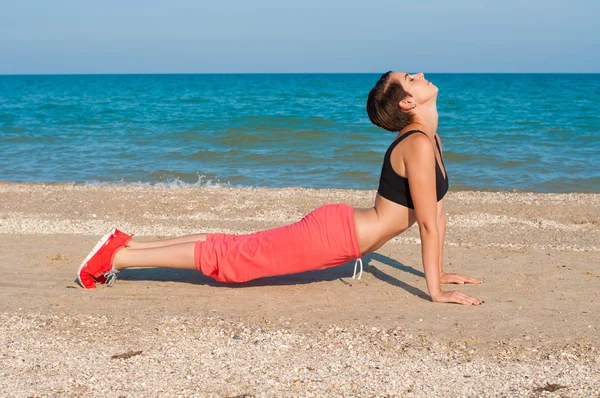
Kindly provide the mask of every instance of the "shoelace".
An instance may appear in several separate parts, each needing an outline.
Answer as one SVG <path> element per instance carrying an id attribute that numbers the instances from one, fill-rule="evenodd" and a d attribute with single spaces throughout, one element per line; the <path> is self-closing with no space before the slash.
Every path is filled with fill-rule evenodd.
<path id="1" fill-rule="evenodd" d="M 107 272 L 103 275 L 106 277 L 106 284 L 108 287 L 112 287 L 117 278 L 118 271 L 117 271 L 112 270 Z"/>
<path id="2" fill-rule="evenodd" d="M 353 279 L 357 278 L 356 277 L 357 265 L 360 264 L 360 272 L 358 278 L 360 280 L 362 276 L 363 268 L 362 258 L 358 258 L 355 263 L 354 270 L 354 274 L 352 278 Z"/>
<path id="3" fill-rule="evenodd" d="M 117 278 L 118 271 L 114 267 L 103 275 L 106 277 L 106 285 L 111 288 L 114 284 Z M 128 245 L 124 245 L 124 247 L 129 247 Z M 116 233 L 112 235 L 116 237 Z M 135 236 L 132 233 L 131 237 Z"/>

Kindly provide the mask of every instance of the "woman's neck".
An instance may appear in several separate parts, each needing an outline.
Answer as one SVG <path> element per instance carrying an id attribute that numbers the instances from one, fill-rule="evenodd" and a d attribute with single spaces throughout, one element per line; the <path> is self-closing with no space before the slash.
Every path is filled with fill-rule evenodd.
<path id="1" fill-rule="evenodd" d="M 429 105 L 424 105 L 413 111 L 414 113 L 413 123 L 410 125 L 417 125 L 419 129 L 423 130 L 427 134 L 433 137 L 436 133 L 438 125 L 438 115 L 437 108 L 435 103 Z"/>

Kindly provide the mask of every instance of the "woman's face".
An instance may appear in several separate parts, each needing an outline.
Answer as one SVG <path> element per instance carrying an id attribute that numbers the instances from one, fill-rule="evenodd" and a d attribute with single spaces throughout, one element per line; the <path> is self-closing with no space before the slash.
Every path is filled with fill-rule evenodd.
<path id="1" fill-rule="evenodd" d="M 395 72 L 394 76 L 408 93 L 413 97 L 412 100 L 417 104 L 423 104 L 437 97 L 438 90 L 437 86 L 426 80 L 424 74 L 420 72 L 415 74 L 410 74 L 403 72 Z"/>

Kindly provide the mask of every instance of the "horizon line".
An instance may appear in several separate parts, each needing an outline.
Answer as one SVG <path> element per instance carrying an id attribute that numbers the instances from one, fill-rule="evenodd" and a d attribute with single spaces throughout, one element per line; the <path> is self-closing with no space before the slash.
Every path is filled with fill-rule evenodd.
<path id="1" fill-rule="evenodd" d="M 98 76 L 121 75 L 373 75 L 385 73 L 386 72 L 126 72 L 122 73 L 114 72 L 108 72 L 106 73 L 0 73 L 0 76 Z M 488 74 L 500 75 L 533 74 L 539 75 L 543 74 L 552 75 L 565 75 L 569 74 L 574 75 L 591 75 L 600 74 L 600 72 L 425 72 L 428 74 Z"/>

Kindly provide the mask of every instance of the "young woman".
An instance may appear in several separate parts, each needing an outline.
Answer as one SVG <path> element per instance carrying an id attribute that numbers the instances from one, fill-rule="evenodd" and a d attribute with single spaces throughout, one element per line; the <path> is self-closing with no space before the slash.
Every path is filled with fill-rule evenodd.
<path id="1" fill-rule="evenodd" d="M 459 291 L 442 291 L 441 284 L 482 283 L 469 276 L 445 273 L 441 264 L 446 223 L 443 199 L 448 189 L 448 179 L 442 158 L 442 148 L 437 134 L 438 116 L 436 103 L 438 88 L 426 79 L 422 73 L 387 72 L 381 77 L 369 94 L 367 105 L 367 112 L 372 122 L 378 126 L 398 134 L 385 154 L 378 191 L 373 208 L 358 209 L 342 204 L 324 206 L 310 213 L 294 224 L 246 235 L 204 234 L 185 236 L 162 241 L 136 242 L 128 235 L 116 229 L 101 239 L 81 265 L 78 274 L 78 282 L 85 288 L 94 288 L 96 283 L 106 283 L 111 287 L 119 270 L 132 267 L 161 267 L 195 269 L 221 282 L 242 282 L 262 277 L 295 273 L 340 265 L 356 258 L 355 268 L 360 265 L 362 275 L 362 255 L 376 250 L 392 238 L 403 232 L 416 222 L 419 226 L 422 245 L 422 258 L 427 286 L 432 302 L 480 305 L 481 301 Z"/>

